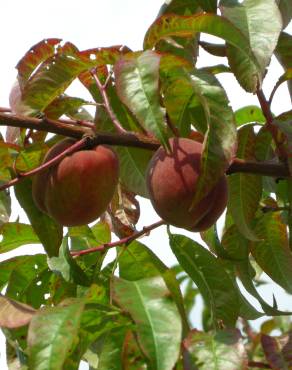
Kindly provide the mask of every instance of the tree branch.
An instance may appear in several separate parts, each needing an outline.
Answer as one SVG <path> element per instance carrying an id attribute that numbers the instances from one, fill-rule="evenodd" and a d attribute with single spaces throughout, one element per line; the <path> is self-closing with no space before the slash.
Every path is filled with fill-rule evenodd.
<path id="1" fill-rule="evenodd" d="M 273 116 L 271 111 L 269 102 L 267 101 L 265 96 L 262 90 L 258 88 L 257 92 L 257 96 L 264 116 L 265 116 L 266 120 L 266 125 L 267 129 L 271 132 L 272 136 L 278 150 L 279 156 L 282 161 L 286 162 L 288 156 L 284 147 L 282 143 L 279 139 L 279 137 L 278 132 L 279 134 L 278 128 L 274 125 L 273 120 Z"/>
<path id="2" fill-rule="evenodd" d="M 162 225 L 166 223 L 162 220 L 145 227 L 140 231 L 138 231 L 127 237 L 121 239 L 117 241 L 111 243 L 107 243 L 100 245 L 96 247 L 90 248 L 84 250 L 76 251 L 71 251 L 71 255 L 76 257 L 96 252 L 100 252 L 117 246 L 123 245 L 127 246 L 128 245 L 133 241 L 142 236 L 149 233 L 156 228 L 160 227 Z"/>
<path id="3" fill-rule="evenodd" d="M 125 133 L 126 131 L 122 126 L 114 112 L 111 107 L 106 91 L 108 80 L 106 81 L 104 85 L 101 83 L 97 75 L 95 70 L 92 70 L 91 73 L 92 76 L 95 81 L 101 95 L 104 102 L 104 106 L 117 131 L 117 132 L 121 133 Z"/>
<path id="4" fill-rule="evenodd" d="M 269 364 L 255 361 L 249 361 L 248 364 L 249 367 L 254 367 L 264 369 L 272 369 L 272 368 Z"/>
<path id="5" fill-rule="evenodd" d="M 159 141 L 152 137 L 141 134 L 130 132 L 120 133 L 116 134 L 112 133 L 94 132 L 91 128 L 73 124 L 71 119 L 68 124 L 63 120 L 40 119 L 36 118 L 23 116 L 2 112 L 0 110 L 0 126 L 7 126 L 27 128 L 35 130 L 49 132 L 77 139 L 81 139 L 84 135 L 88 136 L 87 141 L 87 146 L 94 146 L 102 144 L 140 148 L 154 151 L 158 149 L 160 145 Z M 249 161 L 235 158 L 226 173 L 229 174 L 240 172 L 271 176 L 279 178 L 288 178 L 290 175 L 288 168 L 284 163 L 276 163 L 269 161 L 257 162 L 259 161 Z"/>

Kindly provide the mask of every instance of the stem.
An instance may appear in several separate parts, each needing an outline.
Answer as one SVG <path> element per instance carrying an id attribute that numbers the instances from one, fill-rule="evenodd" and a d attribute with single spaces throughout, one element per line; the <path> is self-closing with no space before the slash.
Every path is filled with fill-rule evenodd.
<path id="1" fill-rule="evenodd" d="M 117 132 L 122 133 L 128 132 L 122 127 L 122 126 L 120 122 L 111 107 L 108 96 L 107 97 L 106 89 L 108 81 L 108 79 L 104 85 L 100 82 L 95 70 L 91 70 L 91 74 L 95 81 L 101 95 L 104 102 L 104 106 L 117 131 Z"/>
<path id="2" fill-rule="evenodd" d="M 266 119 L 266 126 L 267 128 L 271 133 L 273 137 L 275 143 L 278 150 L 280 159 L 284 162 L 286 162 L 287 158 L 287 154 L 285 149 L 283 146 L 281 141 L 279 140 L 278 129 L 273 123 L 273 116 L 271 111 L 269 102 L 267 101 L 265 96 L 262 90 L 258 88 L 257 92 L 257 96 L 263 113 Z"/>
<path id="3" fill-rule="evenodd" d="M 226 172 L 226 174 L 230 174 L 239 172 L 243 173 L 247 173 L 256 174 L 275 177 L 282 178 L 286 178 L 290 176 L 289 170 L 285 164 L 281 163 L 276 163 L 269 161 L 260 161 L 262 162 L 246 160 L 235 158 Z"/>
<path id="4" fill-rule="evenodd" d="M 16 177 L 0 187 L 0 191 L 2 191 L 10 187 L 15 185 L 24 179 L 24 178 L 32 176 L 45 170 L 55 165 L 59 162 L 66 156 L 85 147 L 87 143 L 87 138 L 83 138 L 77 142 L 72 145 L 61 153 L 56 156 L 52 159 L 46 162 L 34 169 L 24 173 L 18 173 Z"/>
<path id="5" fill-rule="evenodd" d="M 162 220 L 145 227 L 140 231 L 138 231 L 127 237 L 126 237 L 114 242 L 108 243 L 103 244 L 96 247 L 90 248 L 85 250 L 75 251 L 71 251 L 71 255 L 74 256 L 78 257 L 84 255 L 90 254 L 91 253 L 103 251 L 117 246 L 124 245 L 126 246 L 141 236 L 142 236 L 166 223 Z"/>

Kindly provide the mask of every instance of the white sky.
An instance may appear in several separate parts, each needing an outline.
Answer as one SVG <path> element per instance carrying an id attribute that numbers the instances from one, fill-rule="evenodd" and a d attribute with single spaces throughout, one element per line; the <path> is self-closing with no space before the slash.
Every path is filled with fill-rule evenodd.
<path id="1" fill-rule="evenodd" d="M 40 0 L 9 0 L 0 2 L 0 12 L 1 16 L 0 29 L 1 52 L 0 73 L 0 106 L 8 106 L 8 98 L 10 89 L 16 77 L 16 71 L 14 67 L 22 56 L 30 47 L 44 38 L 55 37 L 74 43 L 79 49 L 83 49 L 120 44 L 125 44 L 134 50 L 141 49 L 144 35 L 148 27 L 154 20 L 163 1 L 155 0 L 77 0 L 52 0 L 48 1 Z M 258 104 L 255 96 L 245 93 L 230 74 L 224 74 L 219 77 L 227 91 L 229 98 L 234 109 L 250 104 Z M 152 232 L 150 236 L 143 239 L 144 243 L 151 247 L 155 252 L 166 264 L 171 265 L 175 263 L 175 259 L 170 250 L 165 230 L 161 228 Z M 259 290 L 268 302 L 272 303 L 272 291 L 274 292 L 281 309 L 287 309 L 292 306 L 292 299 L 280 288 L 273 285 L 262 286 Z M 276 93 L 272 107 L 275 114 L 291 109 L 291 103 L 289 99 L 287 87 L 283 84 Z M 138 228 L 155 222 L 158 218 L 147 200 L 141 200 L 142 210 Z M 269 73 L 264 85 L 264 89 L 268 95 L 278 78 L 282 73 L 282 69 L 274 59 L 269 69 Z M 213 57 L 202 51 L 198 63 L 198 67 L 222 63 L 222 59 Z M 28 248 L 20 248 L 15 252 L 0 256 L 0 261 L 16 254 L 35 253 L 39 251 L 36 246 Z M 2 336 L 2 345 L 0 349 L 0 369 L 7 370 L 4 353 Z M 71 89 L 75 95 L 89 97 L 84 90 L 80 91 L 78 85 Z M 23 214 L 19 208 L 14 206 L 12 219 L 15 219 L 20 212 L 21 220 L 25 220 Z M 194 313 L 194 324 L 199 327 L 200 322 Z M 292 25 L 286 30 L 292 34 Z M 194 238 L 195 234 L 187 233 Z M 254 303 L 253 299 L 249 300 Z"/>

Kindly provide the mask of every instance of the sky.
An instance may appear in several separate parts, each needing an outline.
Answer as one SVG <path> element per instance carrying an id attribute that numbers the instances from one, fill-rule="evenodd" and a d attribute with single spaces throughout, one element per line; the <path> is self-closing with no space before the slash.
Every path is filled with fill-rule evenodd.
<path id="1" fill-rule="evenodd" d="M 97 47 L 124 44 L 134 50 L 141 49 L 145 32 L 156 16 L 163 1 L 159 0 L 108 0 L 104 1 L 96 0 L 52 0 L 48 1 L 40 0 L 10 0 L 0 2 L 0 12 L 1 16 L 0 29 L 1 54 L 0 83 L 0 106 L 7 107 L 8 103 L 9 92 L 16 78 L 16 71 L 14 67 L 26 51 L 34 44 L 45 38 L 55 37 L 74 43 L 80 50 Z M 218 77 L 226 90 L 232 106 L 235 110 L 249 104 L 258 104 L 255 96 L 244 92 L 230 74 L 223 74 Z M 164 228 L 159 228 L 151 233 L 149 237 L 141 239 L 168 265 L 173 265 L 176 261 L 170 250 Z M 268 302 L 272 303 L 272 291 L 274 292 L 279 304 L 280 309 L 288 309 L 292 304 L 292 298 L 285 293 L 282 289 L 270 284 L 260 287 L 259 291 Z M 272 109 L 275 114 L 291 109 L 291 104 L 285 83 L 278 89 L 273 102 Z M 137 228 L 139 229 L 154 222 L 159 219 L 147 200 L 141 198 L 141 217 Z M 280 65 L 273 59 L 263 87 L 268 96 L 282 72 Z M 198 61 L 198 67 L 222 63 L 222 59 L 213 57 L 202 51 Z M 40 249 L 35 246 L 29 248 L 25 247 L 20 248 L 12 253 L 0 255 L 0 261 L 13 255 L 33 253 L 38 253 Z M 87 92 L 75 83 L 70 89 L 72 95 L 90 98 Z M 0 369 L 6 370 L 3 335 L 0 335 Z M 14 221 L 20 214 L 20 220 L 26 222 L 26 217 L 20 208 L 14 203 L 12 218 Z M 200 328 L 200 321 L 194 312 L 193 321 L 196 326 Z M 204 37 L 208 40 L 217 42 L 220 40 L 212 37 Z M 185 233 L 193 238 L 198 238 L 195 233 Z M 250 300 L 259 309 L 259 305 L 251 298 Z M 291 23 L 287 32 L 292 33 Z M 173 231 L 180 232 L 182 231 L 174 228 Z"/>

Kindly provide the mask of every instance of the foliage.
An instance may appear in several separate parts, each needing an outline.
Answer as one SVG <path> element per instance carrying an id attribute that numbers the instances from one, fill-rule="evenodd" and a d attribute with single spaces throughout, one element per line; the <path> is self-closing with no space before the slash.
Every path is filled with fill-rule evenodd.
<path id="1" fill-rule="evenodd" d="M 0 125 L 7 126 L 6 137 L 0 137 L 0 254 L 14 250 L 23 245 L 41 244 L 44 248 L 43 254 L 17 256 L 0 262 L 0 325 L 7 339 L 7 359 L 9 368 L 39 370 L 78 369 L 81 360 L 86 361 L 91 370 L 147 369 L 151 370 L 200 369 L 232 370 L 254 368 L 291 369 L 291 313 L 280 311 L 275 300 L 271 307 L 258 293 L 262 273 L 266 273 L 274 282 L 292 294 L 292 110 L 276 117 L 269 107 L 280 84 L 288 84 L 291 93 L 292 66 L 291 62 L 292 36 L 283 31 L 292 18 L 291 0 L 220 0 L 171 0 L 162 5 L 158 17 L 146 32 L 143 50 L 133 51 L 123 45 L 81 51 L 70 42 L 62 43 L 60 39 L 46 39 L 33 46 L 17 64 L 18 79 L 10 94 L 11 112 L 0 111 Z M 202 244 L 182 234 L 174 234 L 168 224 L 169 246 L 177 259 L 178 265 L 169 267 L 150 249 L 135 239 L 164 224 L 162 220 L 137 232 L 136 227 L 140 214 L 139 196 L 148 197 L 145 173 L 155 149 L 162 145 L 169 151 L 169 138 L 174 136 L 186 137 L 203 143 L 200 175 L 192 206 L 201 200 L 214 186 L 225 172 L 228 176 L 229 197 L 222 233 L 217 234 L 217 225 L 201 232 Z M 120 162 L 120 179 L 116 192 L 106 212 L 93 224 L 64 228 L 35 206 L 31 192 L 33 174 L 40 171 L 45 153 L 65 136 L 79 139 L 82 147 L 106 144 L 114 146 Z M 216 76 L 217 73 L 232 73 L 246 93 L 257 93 L 259 104 L 232 111 L 226 92 Z M 262 90 L 263 80 L 269 77 L 268 66 L 274 54 L 284 69 L 268 100 Z M 13 184 L 17 200 L 27 215 L 30 225 L 11 219 L 11 194 L 9 189 Z M 222 58 L 223 64 L 197 69 L 196 62 L 200 48 Z M 66 89 L 77 78 L 91 94 L 92 101 L 66 95 Z M 192 326 L 192 314 L 197 295 L 201 295 L 203 303 L 201 332 Z M 221 38 L 222 44 L 210 44 L 201 39 L 203 32 Z M 268 315 L 258 332 L 253 331 L 251 320 Z M 116 260 L 106 264 L 104 260 L 111 247 L 116 249 Z M 260 311 L 246 298 L 240 285 L 260 304 Z M 87 105 L 96 107 L 95 118 L 87 111 Z M 112 232 L 118 237 L 119 241 L 111 241 Z"/>

